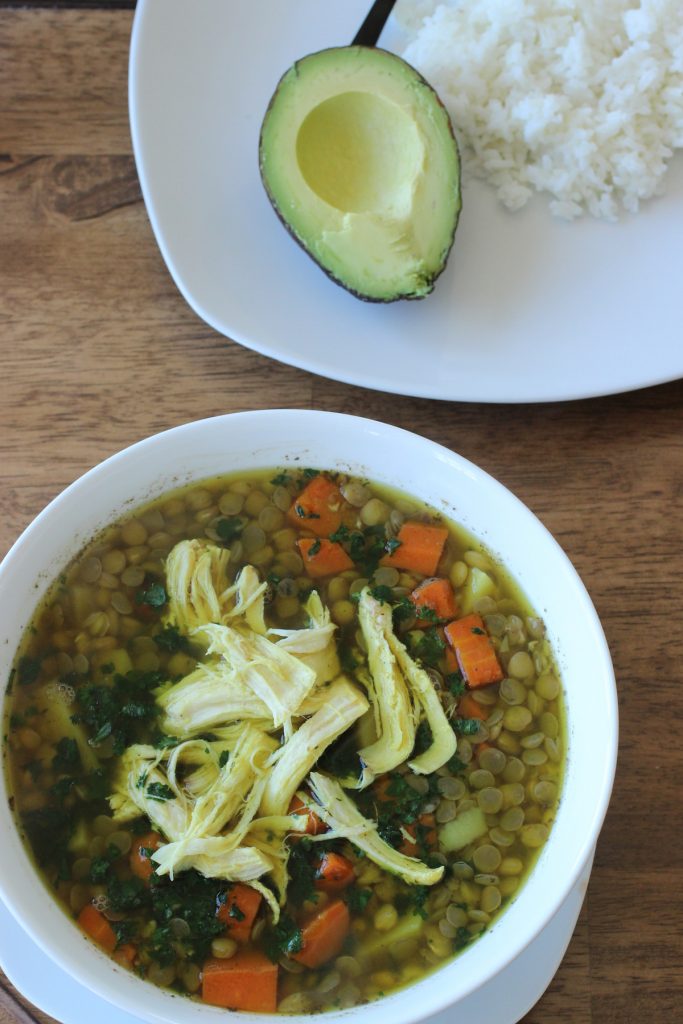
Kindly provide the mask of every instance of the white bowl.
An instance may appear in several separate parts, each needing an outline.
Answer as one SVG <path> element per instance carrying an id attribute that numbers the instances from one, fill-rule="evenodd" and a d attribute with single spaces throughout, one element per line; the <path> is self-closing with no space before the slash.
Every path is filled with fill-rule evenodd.
<path id="1" fill-rule="evenodd" d="M 563 680 L 568 728 L 568 751 L 562 800 L 550 837 L 520 894 L 495 924 L 451 963 L 416 984 L 368 1005 L 328 1014 L 326 1019 L 351 1018 L 355 1024 L 409 1024 L 459 1002 L 498 975 L 549 923 L 588 866 L 606 811 L 615 771 L 618 725 L 614 675 L 604 635 L 589 596 L 563 551 L 532 513 L 501 485 L 471 463 L 440 446 L 403 430 L 366 419 L 315 411 L 273 410 L 233 414 L 188 424 L 144 440 L 92 469 L 58 496 L 23 533 L 0 567 L 0 678 L 7 678 L 18 643 L 42 595 L 64 566 L 97 531 L 131 509 L 185 483 L 228 472 L 293 464 L 349 471 L 401 489 L 422 498 L 472 532 L 499 558 L 545 621 Z M 3 772 L 0 778 L 0 896 L 34 941 L 71 976 L 113 1004 L 145 1020 L 189 1024 L 214 1021 L 226 1011 L 174 996 L 121 969 L 89 942 L 44 891 L 13 823 Z M 244 1020 L 272 1022 L 272 1016 L 250 1015 Z M 310 1021 L 310 1016 L 295 1017 L 291 1021 Z"/>

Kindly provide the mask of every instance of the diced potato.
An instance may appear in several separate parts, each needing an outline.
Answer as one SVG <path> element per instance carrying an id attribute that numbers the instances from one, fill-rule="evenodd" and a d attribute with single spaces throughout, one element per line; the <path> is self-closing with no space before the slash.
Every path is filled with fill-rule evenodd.
<path id="1" fill-rule="evenodd" d="M 107 682 L 109 680 L 113 680 L 115 675 L 126 675 L 133 667 L 129 654 L 124 648 L 117 648 L 113 650 L 101 652 L 92 659 L 92 668 L 100 669 L 104 666 L 113 666 L 113 671 L 109 672 L 101 673 L 102 679 L 97 681 Z"/>
<path id="2" fill-rule="evenodd" d="M 479 807 L 474 807 L 461 814 L 456 818 L 443 825 L 439 830 L 439 841 L 442 848 L 447 852 L 454 852 L 463 848 L 487 832 L 488 827 L 483 813 Z"/>
<path id="3" fill-rule="evenodd" d="M 462 616 L 469 614 L 474 610 L 474 606 L 481 598 L 494 596 L 497 590 L 496 583 L 488 573 L 474 566 L 469 572 L 460 597 L 460 607 Z"/>
<path id="4" fill-rule="evenodd" d="M 75 826 L 68 843 L 68 848 L 72 853 L 84 855 L 87 853 L 91 837 L 84 820 L 80 819 Z"/>
<path id="5" fill-rule="evenodd" d="M 372 956 L 384 950 L 390 950 L 399 942 L 419 937 L 425 922 L 419 914 L 413 913 L 408 913 L 392 928 L 386 932 L 375 932 L 361 947 L 358 954 L 362 957 Z"/>
<path id="6" fill-rule="evenodd" d="M 44 687 L 36 697 L 36 704 L 41 715 L 37 720 L 40 724 L 40 730 L 44 738 L 51 742 L 55 742 L 64 736 L 76 740 L 84 771 L 88 773 L 97 770 L 100 766 L 99 760 L 94 750 L 89 744 L 85 733 L 81 726 L 72 722 L 71 718 L 77 710 L 77 706 L 66 703 L 57 696 L 51 696 L 50 691 Z"/>

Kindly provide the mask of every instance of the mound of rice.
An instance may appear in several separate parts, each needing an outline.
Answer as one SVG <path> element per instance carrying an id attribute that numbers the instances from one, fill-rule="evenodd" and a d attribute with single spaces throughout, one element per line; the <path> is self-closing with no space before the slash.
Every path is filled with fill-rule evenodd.
<path id="1" fill-rule="evenodd" d="M 585 212 L 612 221 L 624 211 L 637 212 L 640 201 L 662 192 L 666 166 L 675 148 L 683 146 L 683 0 L 556 0 L 400 0 L 396 13 L 400 25 L 409 32 L 410 43 L 402 54 L 435 88 L 449 109 L 462 150 L 464 173 L 489 181 L 506 207 L 515 210 L 523 206 L 535 190 L 550 193 L 552 214 L 570 220 Z"/>

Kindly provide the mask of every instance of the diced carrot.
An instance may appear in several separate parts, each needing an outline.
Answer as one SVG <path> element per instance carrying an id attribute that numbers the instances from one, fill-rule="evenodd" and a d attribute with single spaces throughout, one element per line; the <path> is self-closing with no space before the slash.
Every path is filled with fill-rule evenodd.
<path id="1" fill-rule="evenodd" d="M 136 946 L 130 943 L 126 943 L 117 948 L 112 955 L 113 959 L 122 966 L 127 967 L 131 967 L 135 959 L 137 952 Z"/>
<path id="2" fill-rule="evenodd" d="M 338 487 L 322 474 L 313 478 L 293 503 L 288 512 L 288 519 L 298 527 L 305 527 L 320 537 L 326 537 L 338 530 L 342 522 L 344 499 Z"/>
<path id="3" fill-rule="evenodd" d="M 409 521 L 404 523 L 396 537 L 400 544 L 392 554 L 384 556 L 381 560 L 382 565 L 419 573 L 429 577 L 434 576 L 448 535 L 446 528 L 414 521 Z"/>
<path id="4" fill-rule="evenodd" d="M 391 783 L 391 778 L 389 774 L 380 775 L 373 783 L 372 788 L 373 795 L 377 803 L 381 804 L 391 799 L 391 797 L 388 793 L 388 789 Z"/>
<path id="5" fill-rule="evenodd" d="M 347 857 L 335 852 L 327 852 L 322 855 L 316 869 L 315 888 L 328 894 L 335 894 L 342 891 L 355 881 L 355 871 L 352 863 Z"/>
<path id="6" fill-rule="evenodd" d="M 339 954 L 349 931 L 350 925 L 350 917 L 347 905 L 341 900 L 335 900 L 327 905 L 305 924 L 302 929 L 302 949 L 292 958 L 310 968 L 317 968 Z"/>
<path id="7" fill-rule="evenodd" d="M 262 897 L 258 891 L 247 885 L 236 883 L 227 891 L 225 901 L 220 904 L 217 911 L 217 918 L 226 925 L 227 933 L 239 943 L 245 943 L 249 941 L 253 924 L 261 903 Z"/>
<path id="8" fill-rule="evenodd" d="M 133 874 L 148 884 L 154 869 L 154 864 L 151 859 L 151 853 L 158 849 L 164 842 L 160 834 L 155 831 L 151 831 L 135 838 L 129 856 L 129 864 Z"/>
<path id="9" fill-rule="evenodd" d="M 91 904 L 87 904 L 81 911 L 76 921 L 83 931 L 87 934 L 98 944 L 109 953 L 113 952 L 116 946 L 117 940 L 112 926 L 103 914 Z"/>
<path id="10" fill-rule="evenodd" d="M 441 577 L 433 577 L 425 580 L 414 589 L 411 595 L 411 599 L 415 605 L 417 610 L 428 608 L 440 619 L 447 621 L 456 617 L 459 612 L 452 585 L 448 579 Z M 433 622 L 428 618 L 418 618 L 416 625 L 420 627 L 433 625 Z"/>
<path id="11" fill-rule="evenodd" d="M 446 644 L 443 656 L 446 674 L 460 673 L 460 667 L 455 653 L 446 641 Z M 440 638 L 445 641 L 445 632 L 443 629 L 437 628 Z"/>
<path id="12" fill-rule="evenodd" d="M 484 721 L 488 716 L 487 711 L 473 698 L 471 694 L 465 693 L 460 699 L 458 705 L 458 716 L 462 718 L 471 719 L 476 718 Z"/>
<path id="13" fill-rule="evenodd" d="M 274 1013 L 277 1006 L 277 992 L 278 966 L 270 961 L 263 953 L 255 950 L 240 950 L 230 959 L 209 958 L 204 964 L 202 980 L 202 1000 L 209 1004 L 235 1010 Z"/>
<path id="14" fill-rule="evenodd" d="M 327 539 L 300 538 L 297 543 L 307 574 L 314 578 L 324 577 L 337 574 L 353 567 L 353 562 L 339 543 L 333 542 Z"/>
<path id="15" fill-rule="evenodd" d="M 459 665 L 468 686 L 474 688 L 500 681 L 503 677 L 503 672 L 496 655 L 495 651 L 485 630 L 483 619 L 477 614 L 471 614 L 461 619 L 449 623 L 445 630 L 446 638 L 455 651 Z"/>
<path id="16" fill-rule="evenodd" d="M 328 827 L 316 813 L 308 808 L 296 794 L 292 799 L 289 806 L 288 814 L 306 814 L 308 819 L 305 831 L 306 835 L 316 835 L 321 834 L 327 831 Z M 296 838 L 297 834 L 293 832 L 291 839 Z"/>
<path id="17" fill-rule="evenodd" d="M 435 827 L 435 814 L 427 813 L 420 815 L 418 822 L 425 830 L 422 841 L 419 845 L 416 841 L 411 842 L 405 839 L 398 848 L 400 853 L 412 857 L 417 857 L 422 852 L 420 848 L 425 847 L 431 849 L 436 846 L 438 837 Z M 413 841 L 417 839 L 418 831 L 416 824 L 412 823 L 405 826 L 405 830 L 413 837 Z"/>

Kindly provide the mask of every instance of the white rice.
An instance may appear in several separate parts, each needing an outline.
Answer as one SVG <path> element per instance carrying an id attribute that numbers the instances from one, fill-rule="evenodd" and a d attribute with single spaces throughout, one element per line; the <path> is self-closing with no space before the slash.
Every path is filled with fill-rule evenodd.
<path id="1" fill-rule="evenodd" d="M 464 173 L 486 180 L 509 210 L 520 209 L 535 191 L 551 193 L 550 209 L 555 216 L 570 220 L 584 213 L 614 221 L 623 211 L 638 212 L 640 201 L 661 193 L 667 164 L 675 148 L 683 146 L 683 0 L 501 0 L 400 0 L 396 13 L 400 25 L 409 33 L 410 42 L 402 54 L 436 89 L 449 110 L 462 151 Z"/>

